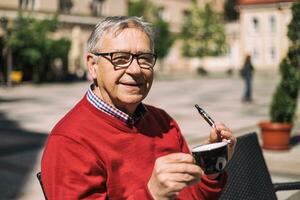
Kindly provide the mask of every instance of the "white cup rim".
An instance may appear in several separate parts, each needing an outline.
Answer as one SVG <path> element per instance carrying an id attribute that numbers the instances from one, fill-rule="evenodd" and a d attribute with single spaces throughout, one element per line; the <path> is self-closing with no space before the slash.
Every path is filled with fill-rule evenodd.
<path id="1" fill-rule="evenodd" d="M 193 148 L 192 147 L 192 152 L 210 151 L 211 150 L 220 148 L 226 146 L 228 143 L 224 141 L 222 142 L 218 142 L 214 143 L 204 144 L 197 146 Z"/>

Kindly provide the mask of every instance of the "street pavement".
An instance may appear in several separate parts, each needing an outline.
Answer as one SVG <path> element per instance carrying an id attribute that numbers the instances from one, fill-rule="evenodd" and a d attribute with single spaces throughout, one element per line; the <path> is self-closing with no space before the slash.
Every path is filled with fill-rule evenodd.
<path id="1" fill-rule="evenodd" d="M 43 195 L 35 175 L 40 169 L 40 162 L 41 156 L 47 136 L 55 124 L 85 93 L 89 85 L 86 81 L 77 83 L 45 84 L 38 85 L 25 84 L 9 88 L 0 88 L 0 177 L 0 200 L 32 200 L 43 199 Z M 205 109 L 215 121 L 221 121 L 231 128 L 236 136 L 255 131 L 259 132 L 256 124 L 261 120 L 268 119 L 268 108 L 272 94 L 278 82 L 279 78 L 276 72 L 257 71 L 255 75 L 253 90 L 254 101 L 249 104 L 242 103 L 241 98 L 244 87 L 242 82 L 238 75 L 228 76 L 221 74 L 215 74 L 203 77 L 191 76 L 174 76 L 156 77 L 151 90 L 144 102 L 163 108 L 178 122 L 190 147 L 197 145 L 208 136 L 210 129 L 209 125 L 201 118 L 194 107 L 196 103 Z M 294 143 L 290 150 L 281 152 L 264 150 L 264 155 L 274 182 L 300 180 L 300 146 L 299 142 L 300 132 L 300 123 L 297 122 L 293 132 Z M 279 200 L 289 200 L 300 199 L 300 192 L 277 192 Z"/>

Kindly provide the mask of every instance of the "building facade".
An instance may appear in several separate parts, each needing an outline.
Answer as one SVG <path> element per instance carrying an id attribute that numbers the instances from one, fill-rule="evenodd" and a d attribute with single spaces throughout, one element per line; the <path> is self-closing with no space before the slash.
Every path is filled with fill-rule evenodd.
<path id="1" fill-rule="evenodd" d="M 71 40 L 71 48 L 69 54 L 68 73 L 79 78 L 84 78 L 87 70 L 86 69 L 83 58 L 87 39 L 93 27 L 100 21 L 102 17 L 117 15 L 126 15 L 127 11 L 128 1 L 126 0 L 49 0 L 0 0 L 0 18 L 7 18 L 9 23 L 14 20 L 17 16 L 19 12 L 30 15 L 37 19 L 44 19 L 49 18 L 54 15 L 57 15 L 60 23 L 58 31 L 54 34 L 53 38 L 59 38 L 66 37 Z M 3 34 L 3 30 L 0 30 L 0 34 Z"/>
<path id="2" fill-rule="evenodd" d="M 61 25 L 59 29 L 55 34 L 56 38 L 67 37 L 72 41 L 69 56 L 68 72 L 78 77 L 84 76 L 86 71 L 83 58 L 86 42 L 92 28 L 102 17 L 117 15 L 126 15 L 130 0 L 2 0 L 0 3 L 0 17 L 5 17 L 12 21 L 16 17 L 19 11 L 26 13 L 32 14 L 35 18 L 40 19 L 46 18 L 54 14 L 58 14 Z M 159 8 L 161 17 L 170 24 L 171 31 L 175 34 L 179 33 L 185 16 L 192 4 L 192 0 L 150 0 L 155 6 Z M 181 54 L 181 41 L 176 41 L 165 61 L 165 66 L 170 66 L 165 70 L 168 72 L 174 72 L 178 71 L 182 72 L 189 71 L 193 71 L 197 62 L 193 62 L 193 59 L 184 58 Z M 198 5 L 203 5 L 208 2 L 211 2 L 214 9 L 221 12 L 223 8 L 224 0 L 197 0 Z M 155 69 L 160 70 L 159 61 Z"/>
<path id="3" fill-rule="evenodd" d="M 160 62 L 157 63 L 157 69 L 167 73 L 178 72 L 189 72 L 193 73 L 200 65 L 209 71 L 221 71 L 232 70 L 240 68 L 246 54 L 252 55 L 253 62 L 256 68 L 277 68 L 280 61 L 285 55 L 288 49 L 287 26 L 291 19 L 290 7 L 293 1 L 291 0 L 240 0 L 237 7 L 240 12 L 240 21 L 232 23 L 226 24 L 225 28 L 229 49 L 228 54 L 221 57 L 206 57 L 202 59 L 196 58 L 186 58 L 181 55 L 181 45 L 182 41 L 176 40 L 164 62 L 165 69 L 160 68 Z M 0 17 L 5 17 L 10 20 L 15 19 L 19 11 L 31 14 L 36 18 L 40 19 L 47 18 L 52 15 L 57 14 L 61 25 L 54 37 L 67 37 L 72 41 L 69 56 L 68 72 L 78 77 L 82 77 L 86 74 L 86 70 L 83 57 L 85 49 L 86 42 L 92 28 L 103 17 L 117 15 L 126 15 L 129 3 L 134 0 L 0 0 Z M 171 31 L 175 34 L 179 33 L 183 22 L 192 4 L 192 0 L 150 0 L 159 10 L 160 16 L 170 24 Z M 203 5 L 209 1 L 213 7 L 217 12 L 222 12 L 225 0 L 197 0 L 198 5 Z"/>
<path id="4" fill-rule="evenodd" d="M 287 52 L 289 44 L 287 33 L 288 25 L 291 20 L 291 12 L 290 7 L 294 1 L 290 0 L 239 0 L 240 20 L 240 47 L 242 55 L 251 55 L 254 66 L 259 69 L 277 69 L 277 67 Z"/>

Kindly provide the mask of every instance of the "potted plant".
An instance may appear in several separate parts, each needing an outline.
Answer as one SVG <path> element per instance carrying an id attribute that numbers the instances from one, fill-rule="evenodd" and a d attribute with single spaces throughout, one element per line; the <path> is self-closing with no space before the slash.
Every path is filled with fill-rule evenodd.
<path id="1" fill-rule="evenodd" d="M 294 118 L 297 107 L 298 95 L 299 91 L 300 79 L 300 36 L 299 32 L 300 28 L 300 3 L 295 3 L 292 7 L 293 18 L 288 28 L 288 36 L 291 42 L 287 55 L 280 64 L 280 71 L 281 79 L 279 83 L 273 96 L 272 101 L 270 107 L 270 115 L 271 121 L 265 121 L 258 124 L 261 130 L 262 139 L 263 143 L 263 148 L 267 149 L 278 150 L 282 150 L 289 149 L 289 144 L 290 136 L 293 125 Z"/>

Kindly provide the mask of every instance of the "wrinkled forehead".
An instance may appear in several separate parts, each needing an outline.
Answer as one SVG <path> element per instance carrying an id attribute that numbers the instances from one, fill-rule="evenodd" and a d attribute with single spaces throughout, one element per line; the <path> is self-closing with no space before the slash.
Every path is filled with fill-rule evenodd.
<path id="1" fill-rule="evenodd" d="M 101 44 L 103 41 L 101 41 L 102 39 L 107 38 L 105 39 L 109 38 L 113 39 L 120 35 L 122 33 L 128 33 L 128 30 L 132 30 L 139 31 L 145 34 L 149 41 L 149 45 L 151 50 L 153 50 L 153 49 L 150 36 L 145 32 L 145 30 L 135 23 L 133 22 L 128 22 L 126 23 L 122 23 L 122 24 L 118 26 L 114 26 L 109 28 L 104 31 L 102 37 L 101 36 L 100 40 Z"/>
<path id="2" fill-rule="evenodd" d="M 140 27 L 135 23 L 133 22 L 130 22 L 126 23 L 122 23 L 121 25 L 117 26 L 113 27 L 115 26 L 109 28 L 106 30 L 105 30 L 103 35 L 107 36 L 116 37 L 125 30 L 126 30 L 130 29 L 135 30 L 133 29 L 138 30 L 146 34 L 149 39 L 150 39 L 146 32 Z"/>
<path id="3" fill-rule="evenodd" d="M 104 35 L 103 36 L 101 46 L 101 51 L 120 51 L 141 52 L 147 52 L 151 53 L 152 52 L 151 43 L 149 38 L 146 33 L 145 33 L 139 29 L 131 28 L 126 28 L 121 31 L 117 32 L 108 32 Z"/>

